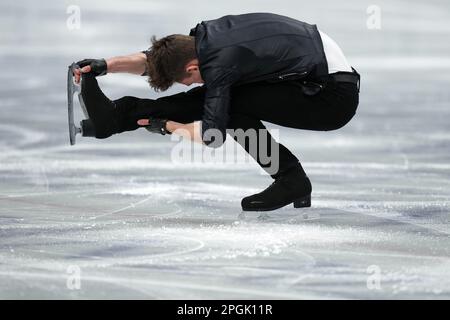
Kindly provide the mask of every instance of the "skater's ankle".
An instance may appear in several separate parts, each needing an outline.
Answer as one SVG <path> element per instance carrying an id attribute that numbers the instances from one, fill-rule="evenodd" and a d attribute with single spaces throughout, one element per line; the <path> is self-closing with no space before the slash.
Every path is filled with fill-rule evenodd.
<path id="1" fill-rule="evenodd" d="M 297 163 L 290 166 L 284 168 L 280 168 L 276 174 L 271 175 L 271 177 L 275 180 L 277 180 L 283 177 L 291 176 L 302 177 L 307 177 L 307 176 L 303 168 L 300 163 Z"/>
<path id="2" fill-rule="evenodd" d="M 89 118 L 92 122 L 95 129 L 95 137 L 99 139 L 105 139 L 118 132 L 118 124 L 116 108 L 114 102 L 104 95 L 99 86 L 95 77 L 89 74 L 83 74 L 82 77 L 81 90 L 81 94 L 83 102 L 86 107 Z"/>

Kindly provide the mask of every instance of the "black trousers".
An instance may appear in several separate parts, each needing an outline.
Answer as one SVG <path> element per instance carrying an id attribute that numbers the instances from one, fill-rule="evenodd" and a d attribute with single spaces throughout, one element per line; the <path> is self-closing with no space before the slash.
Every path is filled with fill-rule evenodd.
<path id="1" fill-rule="evenodd" d="M 228 128 L 245 130 L 254 129 L 259 132 L 266 129 L 262 121 L 265 121 L 290 128 L 325 131 L 338 129 L 348 123 L 355 113 L 359 102 L 359 90 L 356 84 L 345 82 L 336 82 L 330 79 L 326 83 L 324 89 L 316 95 L 310 96 L 304 94 L 299 81 L 288 81 L 275 83 L 263 82 L 242 85 L 233 88 L 231 94 L 231 110 Z M 143 99 L 127 96 L 115 101 L 117 107 L 119 122 L 118 132 L 135 130 L 139 127 L 136 122 L 140 119 L 153 117 L 164 118 L 183 123 L 189 123 L 202 118 L 204 96 L 206 88 L 202 86 L 180 93 L 155 99 Z M 270 145 L 278 147 L 279 157 L 279 170 L 270 172 L 274 178 L 290 168 L 299 164 L 299 160 L 284 146 L 275 142 L 270 134 L 257 135 L 258 142 L 257 147 L 265 143 L 270 155 L 271 151 Z M 262 168 L 267 168 L 268 164 L 261 162 L 258 151 L 255 155 L 251 154 Z M 243 147 L 249 152 L 249 141 L 241 142 Z M 259 141 L 263 138 L 267 141 Z"/>

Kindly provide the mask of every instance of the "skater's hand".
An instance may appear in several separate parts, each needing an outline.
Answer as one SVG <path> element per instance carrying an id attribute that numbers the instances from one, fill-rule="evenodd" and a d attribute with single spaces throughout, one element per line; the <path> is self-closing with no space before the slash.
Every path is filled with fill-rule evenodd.
<path id="1" fill-rule="evenodd" d="M 77 69 L 74 70 L 74 73 L 75 83 L 80 83 L 81 74 L 83 73 L 87 73 L 91 71 L 91 67 L 89 66 L 85 66 L 85 67 Z"/>
<path id="2" fill-rule="evenodd" d="M 143 126 L 148 126 L 150 122 L 149 119 L 141 119 L 137 121 L 138 125 Z"/>
<path id="3" fill-rule="evenodd" d="M 201 133 L 201 121 L 197 121 L 185 124 L 163 119 L 152 118 L 148 119 L 141 119 L 137 121 L 137 124 L 142 127 L 153 133 L 168 134 L 174 133 L 178 135 L 199 143 L 204 144 Z"/>
<path id="4" fill-rule="evenodd" d="M 79 83 L 80 82 L 81 74 L 83 73 L 87 73 L 92 72 L 95 76 L 99 76 L 104 75 L 107 73 L 107 64 L 105 60 L 103 59 L 85 59 L 76 63 L 77 65 L 81 67 L 82 68 L 76 69 L 74 71 L 75 83 Z"/>
<path id="5" fill-rule="evenodd" d="M 138 125 L 142 126 L 143 127 L 150 132 L 154 133 L 158 133 L 163 135 L 172 133 L 167 130 L 167 124 L 168 120 L 166 119 L 153 118 L 151 119 L 141 119 L 137 121 Z"/>

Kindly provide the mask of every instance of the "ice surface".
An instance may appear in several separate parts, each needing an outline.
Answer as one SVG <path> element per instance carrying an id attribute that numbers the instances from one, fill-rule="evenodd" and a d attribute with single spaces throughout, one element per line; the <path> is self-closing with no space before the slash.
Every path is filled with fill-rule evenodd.
<path id="1" fill-rule="evenodd" d="M 126 1 L 74 1 L 82 10 L 82 29 L 70 31 L 66 28 L 66 7 L 64 2 L 5 1 L 0 4 L 0 188 L 0 298 L 194 298 L 293 298 L 450 298 L 450 156 L 449 61 L 450 7 L 447 1 L 414 3 L 406 1 L 378 1 L 382 14 L 382 30 L 366 29 L 368 1 L 278 1 L 275 8 L 273 2 L 249 1 L 228 1 L 222 6 L 208 2 Z M 68 146 L 65 81 L 66 68 L 72 61 L 87 57 L 102 57 L 138 51 L 147 47 L 151 34 L 186 33 L 198 22 L 226 14 L 252 11 L 272 11 L 316 23 L 339 43 L 350 61 L 363 74 L 361 101 L 357 115 L 347 127 L 335 132 L 311 132 L 282 128 L 279 138 L 300 157 L 313 183 L 313 208 L 296 210 L 291 207 L 266 214 L 240 212 L 240 198 L 267 187 L 270 181 L 254 164 L 171 163 L 170 154 L 174 143 L 167 138 L 151 135 L 144 130 L 113 137 L 107 140 L 79 139 L 75 147 Z M 115 99 L 124 95 L 156 97 L 143 78 L 112 75 L 100 80 L 108 95 Z M 73 291 L 66 285 L 74 266 L 81 270 L 81 288 Z M 380 289 L 368 286 L 374 278 L 373 270 L 379 270 Z M 177 86 L 168 93 L 185 89 Z"/>

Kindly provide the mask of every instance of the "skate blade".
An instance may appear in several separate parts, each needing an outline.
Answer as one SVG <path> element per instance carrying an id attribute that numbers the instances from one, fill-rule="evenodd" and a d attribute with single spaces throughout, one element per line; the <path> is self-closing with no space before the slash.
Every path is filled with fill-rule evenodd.
<path id="1" fill-rule="evenodd" d="M 79 67 L 73 62 L 68 68 L 67 84 L 68 104 L 68 117 L 69 135 L 70 145 L 76 145 L 76 134 L 82 134 L 81 126 L 80 128 L 75 125 L 74 114 L 74 108 L 73 97 L 76 92 L 80 98 L 81 94 L 81 87 L 75 84 L 73 78 L 73 74 L 74 70 Z M 83 102 L 82 107 L 83 111 L 86 116 L 85 108 Z"/>

